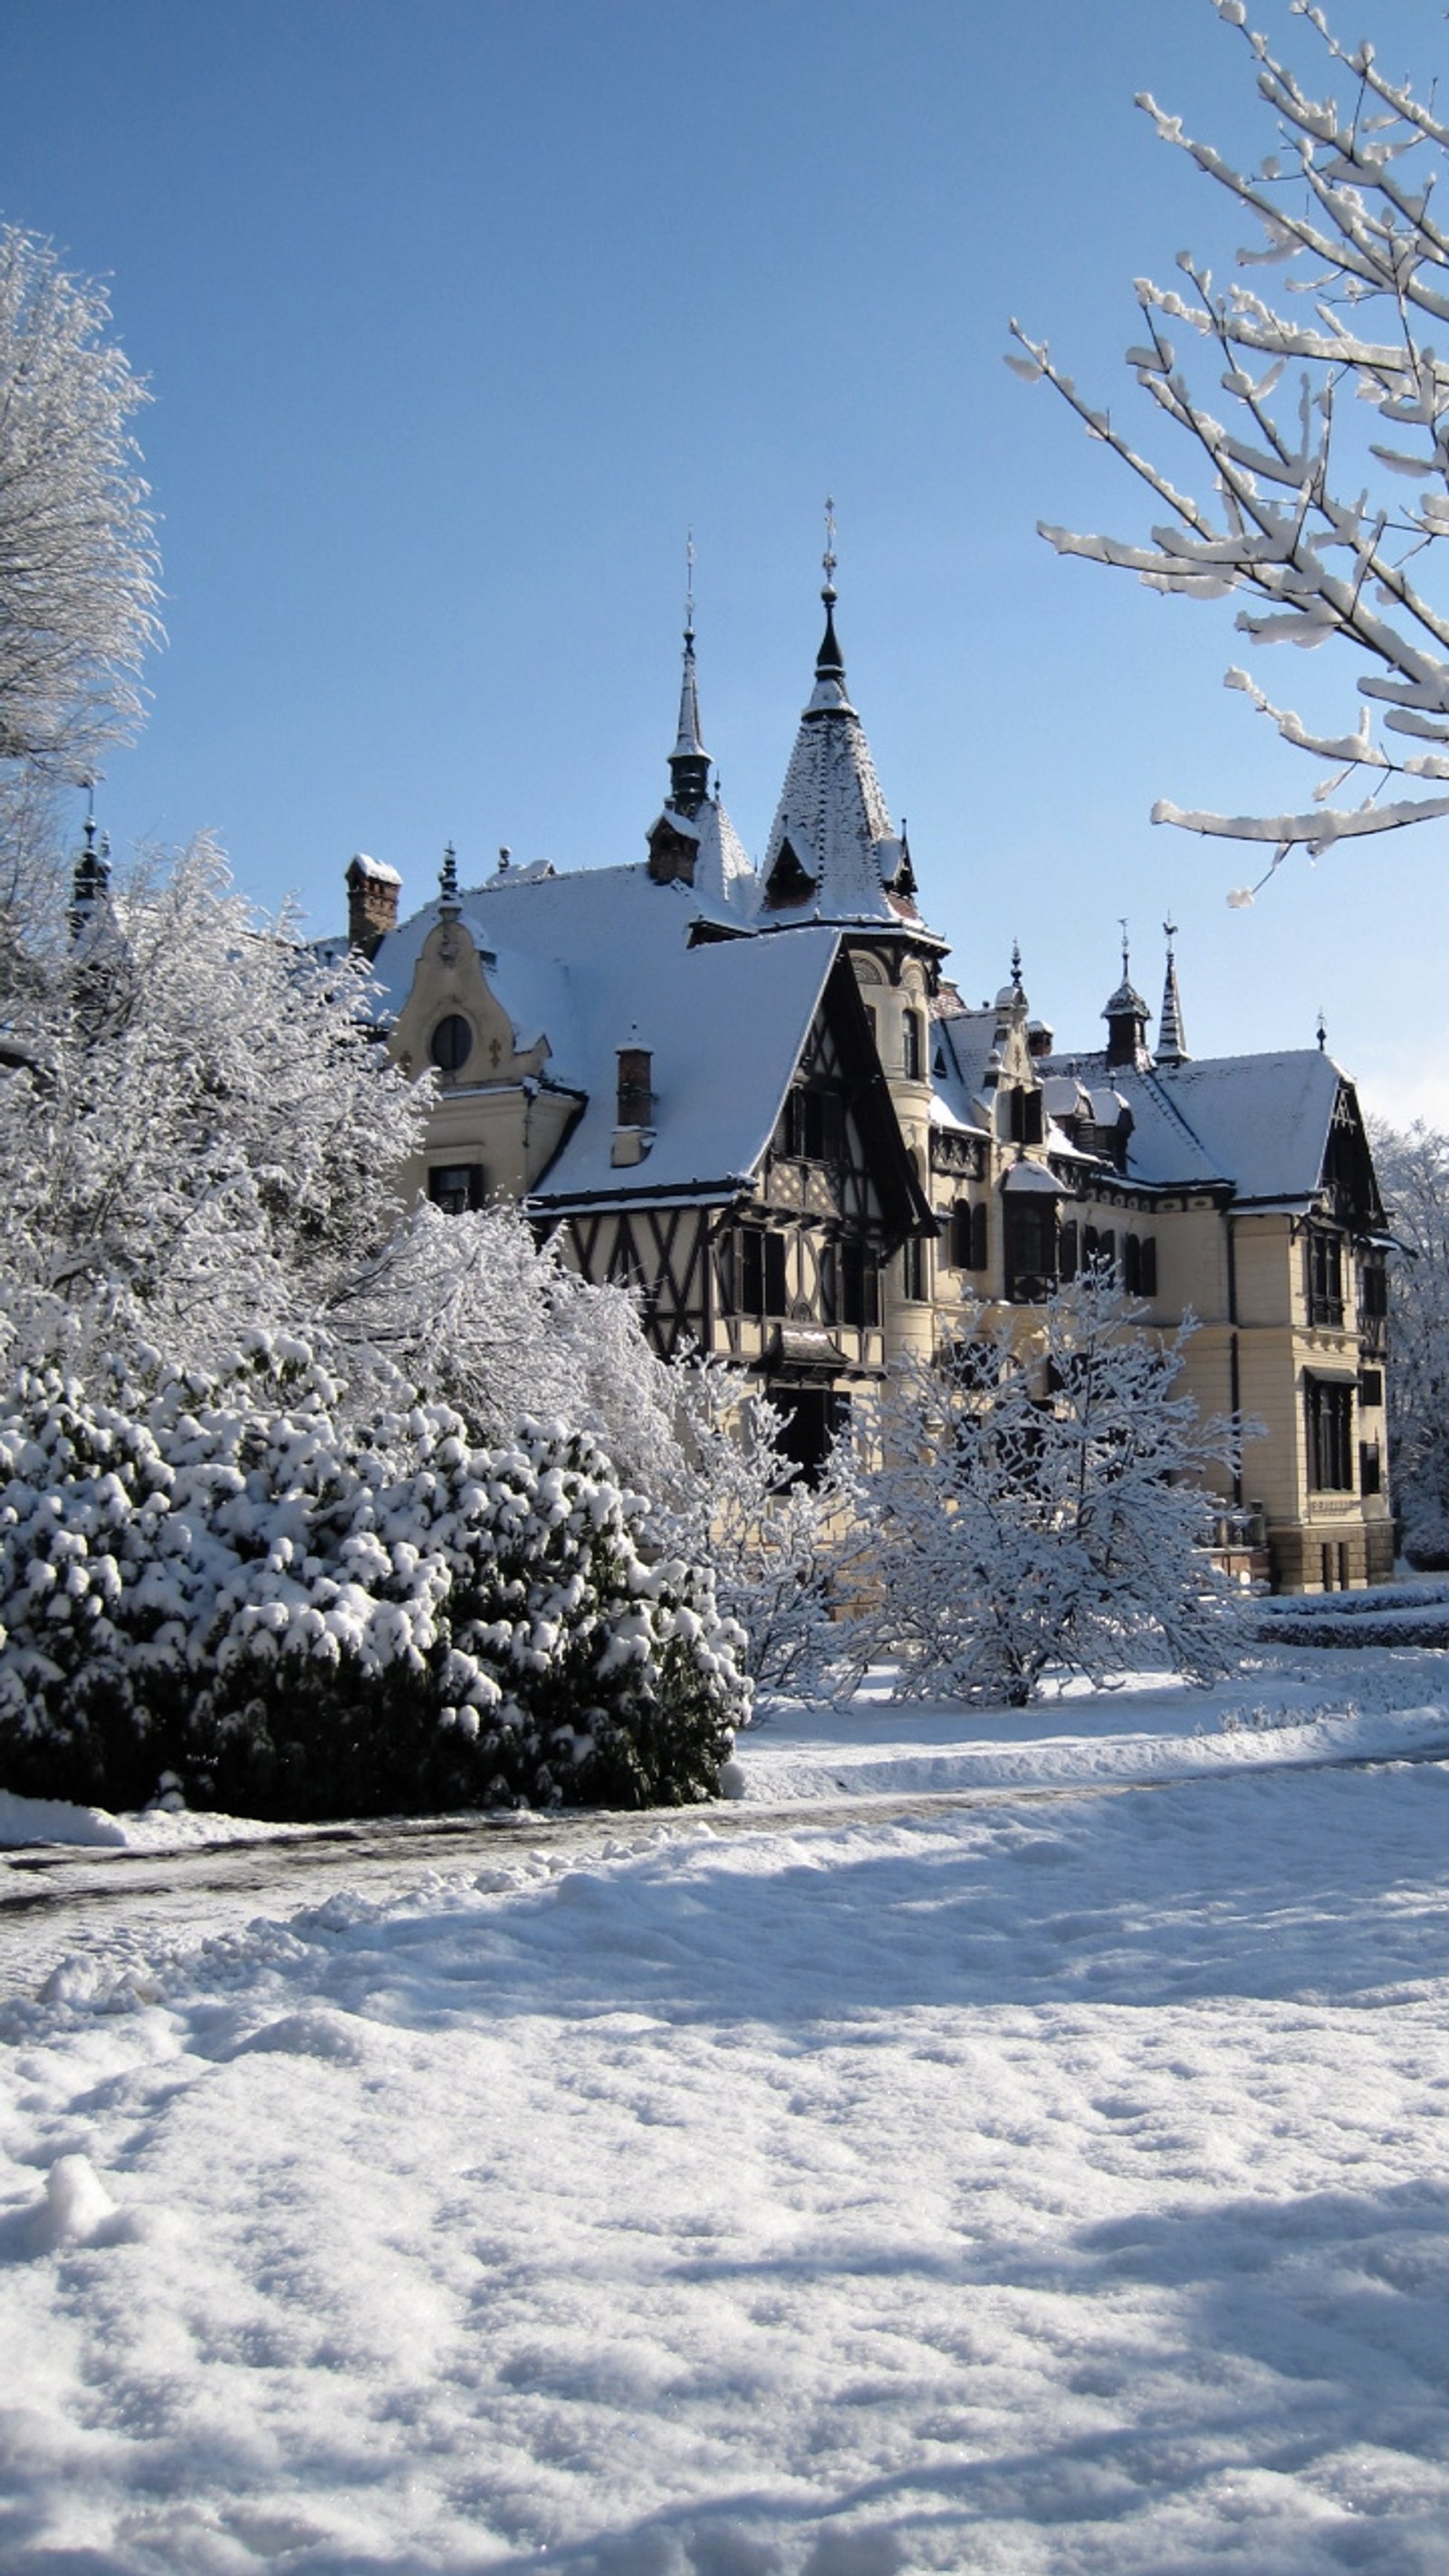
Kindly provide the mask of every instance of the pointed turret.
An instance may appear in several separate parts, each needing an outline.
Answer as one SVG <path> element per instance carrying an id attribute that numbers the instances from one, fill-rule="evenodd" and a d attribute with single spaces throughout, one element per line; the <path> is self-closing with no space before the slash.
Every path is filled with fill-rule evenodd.
<path id="1" fill-rule="evenodd" d="M 668 803 L 674 811 L 692 820 L 707 797 L 710 758 L 701 740 L 698 706 L 694 631 L 691 617 L 684 634 L 684 656 L 677 740 L 669 761 L 671 785 Z"/>
<path id="2" fill-rule="evenodd" d="M 103 834 L 97 839 L 93 792 L 84 827 L 84 845 L 75 862 L 72 880 L 72 896 L 68 918 L 73 941 L 80 941 L 94 924 L 108 897 L 111 871 L 108 838 Z"/>
<path id="3" fill-rule="evenodd" d="M 804 919 L 844 923 L 917 924 L 913 877 L 904 839 L 894 832 L 859 716 L 851 703 L 834 615 L 836 601 L 833 515 L 828 515 L 822 596 L 826 613 L 825 632 L 816 658 L 814 688 L 803 713 L 766 852 L 763 872 L 766 909 Z"/>
<path id="4" fill-rule="evenodd" d="M 1173 944 L 1177 926 L 1169 920 L 1163 926 L 1168 945 L 1167 950 L 1163 998 L 1155 1056 L 1158 1066 L 1174 1066 L 1188 1060 Z"/>
<path id="5" fill-rule="evenodd" d="M 1146 1025 L 1151 1016 L 1150 1008 L 1131 982 L 1128 941 L 1124 921 L 1122 945 L 1122 980 L 1104 1007 L 1102 1015 L 1108 1024 L 1107 1064 L 1109 1068 L 1128 1065 L 1144 1070 L 1151 1064 L 1146 1042 Z"/>

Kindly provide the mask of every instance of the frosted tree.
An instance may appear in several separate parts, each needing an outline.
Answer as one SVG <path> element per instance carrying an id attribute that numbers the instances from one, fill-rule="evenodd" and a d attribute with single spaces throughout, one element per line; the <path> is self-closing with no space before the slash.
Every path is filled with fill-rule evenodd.
<path id="1" fill-rule="evenodd" d="M 351 964 L 319 966 L 286 920 L 265 924 L 233 890 L 217 850 L 202 841 L 175 863 L 142 869 L 118 898 L 99 887 L 66 928 L 42 917 L 30 924 L 25 985 L 12 996 L 0 1064 L 0 1176 L 7 1216 L 0 1242 L 0 1359 L 63 1351 L 82 1365 L 114 1344 L 155 1343 L 177 1364 L 208 1362 L 256 1324 L 298 1331 L 322 1321 L 399 1222 L 388 1180 L 416 1139 L 422 1105 L 364 1028 L 365 980 Z"/>
<path id="2" fill-rule="evenodd" d="M 141 714 L 137 675 L 146 651 L 157 639 L 158 557 L 130 424 L 146 393 L 109 330 L 111 315 L 103 289 L 63 271 L 50 245 L 19 229 L 0 229 L 0 763 L 23 762 L 78 777 L 106 744 L 129 732 Z"/>
<path id="3" fill-rule="evenodd" d="M 1403 1526 L 1404 1550 L 1415 1565 L 1449 1567 L 1449 1137 L 1418 1122 L 1403 1132 L 1376 1123 L 1372 1137 L 1375 1163 L 1390 1224 L 1404 1251 L 1389 1271 L 1392 1364 L 1387 1381 L 1393 1496 Z"/>
<path id="4" fill-rule="evenodd" d="M 1029 1702 L 1049 1667 L 1103 1678 L 1150 1660 L 1199 1676 L 1220 1666 L 1224 1650 L 1203 1541 L 1211 1502 L 1201 1479 L 1232 1447 L 1224 1426 L 1200 1427 L 1195 1402 L 1178 1388 L 1189 1325 L 1164 1340 L 1144 1328 L 1147 1312 L 1098 1276 L 1079 1281 L 1038 1308 L 1023 1339 L 1020 1315 L 978 1316 L 937 1360 L 904 1362 L 881 1409 L 880 1464 L 866 1488 L 867 1517 L 873 1530 L 874 1652 L 900 1659 L 903 1695 Z"/>
<path id="5" fill-rule="evenodd" d="M 757 1689 L 799 1694 L 840 1686 L 858 1670 L 848 1609 L 867 1542 L 860 1518 L 861 1478 L 850 1440 L 837 1442 L 818 1481 L 807 1480 L 782 1448 L 784 1416 L 742 1373 L 716 1360 L 696 1358 L 672 1371 L 680 1462 L 661 1487 L 666 1506 L 657 1516 L 662 1537 L 691 1563 L 710 1571 L 721 1611 L 738 1623 L 746 1638 L 745 1664 Z"/>
<path id="6" fill-rule="evenodd" d="M 1255 281 L 1218 286 L 1205 263 L 1181 253 L 1179 286 L 1136 281 L 1143 332 L 1125 361 L 1171 438 L 1149 453 L 1111 411 L 1082 394 L 1048 349 L 1013 322 L 1019 373 L 1045 379 L 1145 487 L 1161 518 L 1137 541 L 1041 527 L 1057 550 L 1134 572 L 1148 587 L 1197 599 L 1241 598 L 1236 625 L 1252 645 L 1344 643 L 1361 657 L 1354 720 L 1327 731 L 1275 701 L 1240 667 L 1225 675 L 1290 743 L 1324 766 L 1308 810 L 1253 817 L 1154 806 L 1153 820 L 1273 848 L 1268 874 L 1296 844 L 1316 853 L 1336 842 L 1449 815 L 1449 608 L 1433 549 L 1449 535 L 1449 361 L 1434 346 L 1449 319 L 1449 229 L 1437 223 L 1435 190 L 1449 154 L 1449 124 L 1409 85 L 1386 77 L 1370 44 L 1341 45 L 1320 8 L 1292 3 L 1327 55 L 1328 94 L 1320 96 L 1249 27 L 1244 0 L 1215 0 L 1277 128 L 1277 142 L 1255 170 L 1240 170 L 1145 94 L 1138 101 L 1164 142 L 1186 153 L 1255 227 L 1238 267 L 1282 271 L 1272 300 Z"/>

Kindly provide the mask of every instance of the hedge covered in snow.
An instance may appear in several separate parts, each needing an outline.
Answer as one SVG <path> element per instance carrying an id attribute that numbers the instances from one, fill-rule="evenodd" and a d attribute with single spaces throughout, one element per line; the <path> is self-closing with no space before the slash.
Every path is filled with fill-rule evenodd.
<path id="1" fill-rule="evenodd" d="M 20 1371 L 0 1408 L 0 1774 L 18 1793 L 135 1807 L 171 1772 L 189 1803 L 284 1819 L 526 1803 L 634 1806 L 710 1797 L 748 1702 L 739 1629 L 719 1615 L 708 1575 L 641 1551 L 642 1501 L 620 1487 L 589 1436 L 526 1422 L 509 1444 L 480 1450 L 450 1406 L 419 1401 L 345 1427 L 336 1389 L 303 1345 L 256 1333 L 237 1359 L 213 1373 L 153 1367 L 95 1391 L 54 1366 Z"/>

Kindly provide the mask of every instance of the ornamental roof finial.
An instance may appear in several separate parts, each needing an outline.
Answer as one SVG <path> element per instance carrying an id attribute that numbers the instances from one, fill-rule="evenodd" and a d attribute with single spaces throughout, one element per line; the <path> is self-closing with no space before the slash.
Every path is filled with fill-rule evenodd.
<path id="1" fill-rule="evenodd" d="M 816 665 L 817 681 L 824 680 L 844 684 L 843 658 L 834 628 L 833 611 L 837 596 L 834 580 L 837 558 L 835 550 L 836 529 L 834 497 L 827 496 L 825 507 L 826 543 L 822 563 L 826 578 L 820 595 L 826 607 L 826 626 Z"/>
<path id="2" fill-rule="evenodd" d="M 439 877 L 441 907 L 456 911 L 459 907 L 459 891 L 455 849 L 451 841 L 446 845 Z"/>

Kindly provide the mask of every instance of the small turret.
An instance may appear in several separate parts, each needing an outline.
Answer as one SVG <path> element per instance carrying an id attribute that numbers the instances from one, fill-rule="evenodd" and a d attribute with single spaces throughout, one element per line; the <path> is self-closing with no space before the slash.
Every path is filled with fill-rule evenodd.
<path id="1" fill-rule="evenodd" d="M 97 840 L 93 797 L 84 827 L 84 845 L 76 860 L 73 873 L 69 923 L 72 940 L 78 943 L 92 927 L 108 899 L 110 878 L 109 841 L 103 833 Z"/>
<path id="2" fill-rule="evenodd" d="M 1145 1070 L 1151 1063 L 1146 1041 L 1146 1025 L 1151 1016 L 1150 1008 L 1131 982 L 1126 925 L 1124 921 L 1122 945 L 1122 979 L 1101 1013 L 1108 1025 L 1107 1063 L 1109 1068 L 1128 1067 Z"/>

